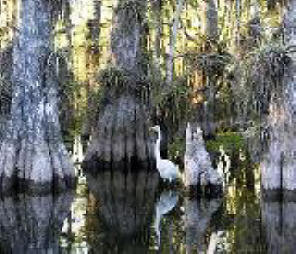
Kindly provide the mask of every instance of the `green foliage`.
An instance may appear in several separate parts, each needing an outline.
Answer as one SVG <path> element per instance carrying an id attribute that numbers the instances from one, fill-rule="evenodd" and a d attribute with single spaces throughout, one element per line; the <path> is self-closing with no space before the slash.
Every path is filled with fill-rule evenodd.
<path id="1" fill-rule="evenodd" d="M 145 76 L 137 76 L 133 74 L 118 68 L 114 66 L 110 66 L 102 71 L 98 74 L 97 80 L 100 86 L 99 95 L 98 93 L 98 98 L 102 99 L 108 96 L 112 99 L 122 94 L 127 93 L 132 94 L 139 98 L 147 91 L 149 86 L 149 82 Z"/>
<path id="2" fill-rule="evenodd" d="M 185 142 L 184 137 L 179 137 L 175 139 L 173 143 L 169 144 L 168 148 L 169 158 L 175 161 L 183 161 L 184 156 L 185 152 L 186 146 Z"/>
<path id="3" fill-rule="evenodd" d="M 170 86 L 166 86 L 156 85 L 154 86 L 153 95 L 153 104 L 158 105 L 161 107 L 166 105 L 173 96 L 176 100 L 180 101 L 183 99 L 187 99 L 188 87 L 185 78 L 180 78 L 177 80 L 172 82 Z"/>
<path id="4" fill-rule="evenodd" d="M 237 151 L 244 148 L 244 144 L 245 145 L 243 137 L 239 134 L 235 132 L 224 132 L 218 134 L 215 139 L 206 141 L 206 147 L 208 151 L 214 152 L 218 152 L 221 146 L 223 147 L 223 148 L 226 152 Z"/>
<path id="5" fill-rule="evenodd" d="M 165 86 L 155 85 L 153 87 L 152 96 L 152 103 L 153 107 L 157 109 L 161 113 L 161 117 L 174 125 L 175 123 L 180 122 L 185 119 L 190 111 L 189 108 L 190 103 L 189 98 L 189 93 L 191 88 L 187 84 L 187 79 L 182 77 L 172 82 L 170 86 L 166 85 Z"/>
<path id="6" fill-rule="evenodd" d="M 253 49 L 252 51 L 245 55 L 243 59 L 238 59 L 232 66 L 227 69 L 228 74 L 227 77 L 228 81 L 232 84 L 232 90 L 236 106 L 237 114 L 243 114 L 243 118 L 248 120 L 255 120 L 263 114 L 267 113 L 270 100 L 273 93 L 281 94 L 283 77 L 286 69 L 290 62 L 290 58 L 288 56 L 284 45 L 275 41 L 270 41 L 270 42 Z"/>
<path id="7" fill-rule="evenodd" d="M 78 93 L 80 88 L 81 88 L 81 84 L 79 82 L 72 80 L 68 80 L 64 82 L 63 81 L 61 89 L 61 95 L 63 99 L 72 100 L 73 100 L 75 92 L 76 93 Z"/>
<path id="8" fill-rule="evenodd" d="M 250 74 L 258 74 L 254 76 L 257 78 L 259 74 L 261 76 L 262 74 L 268 77 L 274 78 L 283 76 L 283 67 L 290 63 L 290 58 L 287 56 L 285 47 L 281 44 L 273 43 L 267 43 L 251 52 L 247 55 L 245 61 L 244 61 L 247 71 L 250 71 Z M 248 78 L 254 78 L 253 75 Z"/>
<path id="9" fill-rule="evenodd" d="M 190 67 L 191 68 L 204 71 L 206 75 L 222 75 L 224 69 L 225 69 L 226 65 L 230 63 L 232 59 L 231 55 L 225 52 L 226 53 L 202 53 L 192 52 L 188 52 L 185 54 L 185 58 L 187 62 Z"/>

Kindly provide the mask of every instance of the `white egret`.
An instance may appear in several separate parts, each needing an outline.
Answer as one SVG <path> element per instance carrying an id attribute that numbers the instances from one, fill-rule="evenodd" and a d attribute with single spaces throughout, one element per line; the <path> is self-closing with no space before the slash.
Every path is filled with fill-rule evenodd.
<path id="1" fill-rule="evenodd" d="M 156 166 L 160 174 L 160 176 L 162 179 L 169 180 L 169 182 L 178 178 L 180 174 L 177 166 L 172 161 L 165 159 L 161 159 L 160 153 L 160 149 L 161 133 L 160 126 L 153 126 L 155 127 L 151 127 L 150 129 L 158 133 L 158 138 L 156 142 L 154 150 L 156 161 Z"/>

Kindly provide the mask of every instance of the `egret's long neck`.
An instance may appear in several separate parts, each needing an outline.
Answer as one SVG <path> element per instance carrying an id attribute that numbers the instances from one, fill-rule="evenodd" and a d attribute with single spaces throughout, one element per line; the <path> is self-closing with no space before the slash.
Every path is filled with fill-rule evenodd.
<path id="1" fill-rule="evenodd" d="M 155 153 L 156 163 L 158 164 L 161 159 L 160 156 L 160 147 L 161 135 L 159 131 L 158 133 L 158 138 L 156 142 L 155 149 Z"/>

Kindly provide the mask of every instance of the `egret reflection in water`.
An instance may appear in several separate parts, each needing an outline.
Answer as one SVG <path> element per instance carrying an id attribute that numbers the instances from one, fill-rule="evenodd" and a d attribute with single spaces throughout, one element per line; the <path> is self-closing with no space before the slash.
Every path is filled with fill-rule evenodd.
<path id="1" fill-rule="evenodd" d="M 54 97 L 43 81 L 47 76 L 43 69 L 49 63 L 42 52 L 44 46 L 55 52 L 58 84 L 56 90 L 58 108 L 52 111 L 55 117 L 49 123 L 52 138 L 61 136 L 55 125 L 59 117 L 64 140 L 74 145 L 73 158 L 76 165 L 76 175 L 79 179 L 73 204 L 71 194 L 35 196 L 22 194 L 12 197 L 0 195 L 0 253 L 74 253 L 78 252 L 89 253 L 144 253 L 157 251 L 163 253 L 295 253 L 295 200 L 268 200 L 261 198 L 262 186 L 296 189 L 295 158 L 295 93 L 295 34 L 296 0 L 290 0 L 220 0 L 173 0 L 169 1 L 153 0 L 0 0 L 0 141 L 6 140 L 7 120 L 16 119 L 16 136 L 29 137 L 28 142 L 16 142 L 16 154 L 21 146 L 28 152 L 20 154 L 21 162 L 30 166 L 30 155 L 40 152 L 40 145 L 32 153 L 31 142 L 39 131 L 33 131 L 32 125 L 39 125 L 48 142 L 48 130 L 43 130 L 46 120 L 38 122 L 45 110 L 34 110 L 41 106 L 50 111 L 49 103 Z M 175 191 L 164 190 L 158 185 L 159 174 L 148 170 L 154 165 L 153 150 L 148 135 L 148 127 L 160 124 L 163 134 L 160 157 L 178 164 L 181 172 L 184 161 L 184 125 L 193 119 L 199 121 L 204 130 L 206 146 L 210 153 L 212 162 L 224 176 L 222 199 L 188 198 L 179 185 Z M 96 170 L 96 175 L 85 176 L 79 164 L 85 156 L 89 166 L 113 169 L 109 171 Z M 9 161 L 13 153 L 8 149 L 0 161 Z M 35 163 L 43 173 L 48 173 L 41 164 Z M 32 90 L 37 87 L 41 90 L 32 97 Z M 134 173 L 127 172 L 129 166 L 136 169 Z M 81 142 L 91 144 L 83 148 Z M 20 79 L 15 85 L 10 81 Z M 148 169 L 138 170 L 139 165 Z M 28 8 L 28 2 L 36 9 Z M 49 21 L 49 9 L 53 11 Z M 50 8 L 41 8 L 50 3 Z M 244 136 L 249 139 L 246 146 Z M 18 162 L 13 170 L 21 166 Z M 128 84 L 128 89 L 120 90 Z M 23 124 L 28 117 L 27 125 Z"/>
<path id="2" fill-rule="evenodd" d="M 173 209 L 177 205 L 178 199 L 178 193 L 175 191 L 169 190 L 171 191 L 164 191 L 162 192 L 158 201 L 156 204 L 155 211 L 155 219 L 154 226 L 157 238 L 157 248 L 160 246 L 161 242 L 161 219 Z"/>

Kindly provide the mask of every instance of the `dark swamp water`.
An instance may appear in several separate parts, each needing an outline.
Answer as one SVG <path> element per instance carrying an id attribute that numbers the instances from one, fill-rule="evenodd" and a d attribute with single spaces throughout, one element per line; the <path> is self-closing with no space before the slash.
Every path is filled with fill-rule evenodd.
<path id="1" fill-rule="evenodd" d="M 288 78 L 281 72 L 286 66 L 286 56 L 295 64 L 296 22 L 291 32 L 283 32 L 284 13 L 289 13 L 291 20 L 295 17 L 296 4 L 294 0 L 189 0 L 183 1 L 139 0 L 51 0 L 53 14 L 53 25 L 50 32 L 54 50 L 60 57 L 56 67 L 59 71 L 60 123 L 64 142 L 75 166 L 76 189 L 53 195 L 37 195 L 32 194 L 0 195 L 0 253 L 208 253 L 296 253 L 296 202 L 292 199 L 286 200 L 281 196 L 277 198 L 263 198 L 262 181 L 263 166 L 266 179 L 278 165 L 295 173 L 295 113 L 296 89 L 295 66 Z M 113 170 L 105 170 L 103 165 L 93 160 L 96 170 L 87 173 L 82 168 L 83 159 L 88 150 L 94 153 L 101 149 L 103 158 L 119 154 L 123 156 L 121 149 L 123 136 L 139 136 L 143 139 L 135 145 L 144 165 L 151 165 L 147 135 L 149 127 L 159 124 L 163 132 L 164 141 L 161 145 L 162 158 L 168 158 L 184 170 L 185 134 L 187 122 L 198 122 L 202 128 L 212 164 L 223 178 L 223 193 L 220 197 L 189 196 L 181 184 L 171 185 L 163 184 L 156 170 L 146 170 L 139 166 L 133 172 L 121 169 L 114 164 Z M 11 51 L 17 29 L 21 0 L 0 0 L 0 142 L 2 142 L 6 119 L 9 115 L 12 89 L 10 82 L 12 60 Z M 122 82 L 135 76 L 134 84 L 149 82 L 148 92 L 140 90 L 142 101 L 133 97 L 136 90 L 127 94 L 122 92 L 120 85 L 112 87 L 126 72 Z M 139 125 L 130 124 L 135 131 L 123 133 L 119 122 L 134 122 L 128 119 L 140 118 Z M 122 3 L 126 11 L 113 8 L 117 2 Z M 281 82 L 285 83 L 288 91 L 281 91 Z M 274 173 L 271 185 L 278 182 Z M 289 47 L 283 48 L 283 41 L 287 41 Z M 285 180 L 285 176 L 281 175 L 281 185 Z M 88 149 L 94 139 L 94 148 Z M 172 84 L 171 88 L 166 88 L 167 83 Z"/>
<path id="2" fill-rule="evenodd" d="M 1 253 L 185 253 L 293 253 L 294 247 L 296 202 L 260 201 L 260 176 L 258 164 L 251 162 L 249 153 L 244 149 L 239 150 L 233 149 L 225 152 L 221 146 L 221 153 L 216 159 L 217 168 L 225 173 L 224 197 L 218 198 L 209 198 L 189 197 L 178 187 L 164 187 L 160 182 L 158 174 L 140 170 L 136 173 L 125 174 L 118 171 L 102 171 L 94 175 L 84 175 L 79 164 L 75 165 L 78 178 L 76 190 L 72 192 L 67 192 L 54 196 L 29 196 L 24 194 L 13 197 L 2 197 L 0 205 L 1 241 Z"/>

